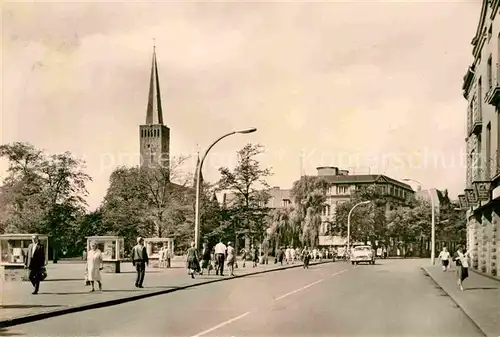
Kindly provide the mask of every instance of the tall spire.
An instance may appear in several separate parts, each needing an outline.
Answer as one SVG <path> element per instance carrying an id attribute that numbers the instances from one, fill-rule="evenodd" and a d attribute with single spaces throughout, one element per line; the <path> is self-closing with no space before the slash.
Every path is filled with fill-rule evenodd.
<path id="1" fill-rule="evenodd" d="M 161 100 L 159 79 L 158 72 L 157 62 L 156 57 L 156 47 L 154 44 L 153 49 L 152 64 L 149 91 L 146 120 L 146 125 L 158 124 L 163 125 L 163 120 Z"/>

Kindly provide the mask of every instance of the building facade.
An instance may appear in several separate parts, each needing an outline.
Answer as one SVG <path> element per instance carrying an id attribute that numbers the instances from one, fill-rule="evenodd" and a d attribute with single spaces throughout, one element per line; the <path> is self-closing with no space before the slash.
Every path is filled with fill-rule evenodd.
<path id="1" fill-rule="evenodd" d="M 460 206 L 467 209 L 467 248 L 472 250 L 472 267 L 476 270 L 497 277 L 500 271 L 498 262 L 500 242 L 497 236 L 500 224 L 500 72 L 500 22 L 498 14 L 500 4 L 500 0 L 483 0 L 480 16 L 476 32 L 472 42 L 473 63 L 468 69 L 464 77 L 463 86 L 463 93 L 468 105 L 466 116 L 467 122 L 466 140 L 467 162 L 464 194 L 459 196 Z"/>
<path id="2" fill-rule="evenodd" d="M 326 207 L 322 215 L 322 225 L 320 231 L 320 236 L 326 235 L 329 231 L 329 224 L 335 221 L 335 212 L 339 204 L 350 201 L 351 195 L 358 189 L 372 185 L 376 185 L 389 201 L 387 204 L 387 211 L 391 210 L 399 206 L 406 205 L 409 199 L 414 196 L 414 191 L 409 185 L 396 180 L 384 175 L 350 175 L 348 170 L 340 170 L 336 167 L 317 167 L 317 175 L 322 177 L 330 183 L 330 187 L 327 193 Z"/>
<path id="3" fill-rule="evenodd" d="M 158 68 L 155 49 L 153 53 L 149 87 L 148 104 L 147 104 L 145 124 L 139 126 L 140 151 L 140 167 L 155 167 L 159 166 L 169 168 L 170 136 L 170 129 L 164 124 L 163 119 L 162 104 L 160 90 L 160 85 L 158 72 Z"/>

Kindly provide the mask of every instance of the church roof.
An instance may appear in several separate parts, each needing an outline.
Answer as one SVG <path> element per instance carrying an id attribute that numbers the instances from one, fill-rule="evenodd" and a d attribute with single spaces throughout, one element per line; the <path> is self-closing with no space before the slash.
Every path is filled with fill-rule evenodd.
<path id="1" fill-rule="evenodd" d="M 149 90 L 147 109 L 146 118 L 146 124 L 149 125 L 158 124 L 163 125 L 162 103 L 161 100 L 160 87 L 156 55 L 155 46 L 153 51 Z"/>

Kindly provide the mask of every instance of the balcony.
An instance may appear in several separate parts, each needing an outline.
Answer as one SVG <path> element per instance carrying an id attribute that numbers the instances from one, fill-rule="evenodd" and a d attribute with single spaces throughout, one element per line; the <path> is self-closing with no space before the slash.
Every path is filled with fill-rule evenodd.
<path id="1" fill-rule="evenodd" d="M 492 182 L 496 182 L 496 181 L 500 180 L 500 150 L 497 150 L 493 158 L 490 159 L 490 175 L 489 175 Z"/>
<path id="2" fill-rule="evenodd" d="M 496 106 L 498 106 L 500 102 L 500 83 L 496 83 L 490 88 L 485 97 L 485 101 L 489 104 Z"/>
<path id="3" fill-rule="evenodd" d="M 483 123 L 482 120 L 482 116 L 481 112 L 479 108 L 475 108 L 473 112 L 469 114 L 468 124 L 469 136 L 473 134 L 478 134 L 481 132 Z"/>

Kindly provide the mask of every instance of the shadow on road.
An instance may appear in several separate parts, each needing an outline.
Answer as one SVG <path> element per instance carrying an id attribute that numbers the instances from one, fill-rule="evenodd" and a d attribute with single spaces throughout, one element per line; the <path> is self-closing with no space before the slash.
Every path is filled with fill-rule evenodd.
<path id="1" fill-rule="evenodd" d="M 28 305 L 18 304 L 14 304 L 12 305 L 4 305 L 0 306 L 0 308 L 7 309 L 18 309 L 37 308 L 42 308 L 57 307 L 61 307 L 61 305 Z"/>
<path id="2" fill-rule="evenodd" d="M 73 281 L 84 281 L 84 277 L 80 277 L 82 278 L 75 278 L 59 279 L 47 279 L 43 281 L 45 282 L 56 282 Z"/>
<path id="3" fill-rule="evenodd" d="M 0 336 L 23 336 L 26 334 L 18 333 L 9 332 L 7 328 L 0 328 Z"/>

